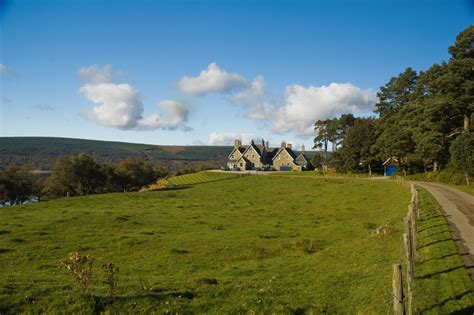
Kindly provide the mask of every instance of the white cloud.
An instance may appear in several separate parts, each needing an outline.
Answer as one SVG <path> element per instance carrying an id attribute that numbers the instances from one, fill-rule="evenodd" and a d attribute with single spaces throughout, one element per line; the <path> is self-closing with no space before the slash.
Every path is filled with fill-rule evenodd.
<path id="1" fill-rule="evenodd" d="M 349 83 L 331 83 L 330 85 L 318 87 L 314 86 L 305 87 L 297 84 L 293 84 L 286 87 L 286 93 L 282 101 L 278 102 L 271 100 L 265 89 L 265 83 L 263 77 L 259 76 L 254 80 L 249 88 L 233 95 L 234 100 L 244 105 L 247 117 L 251 119 L 265 121 L 267 127 L 271 132 L 280 134 L 289 132 L 293 132 L 300 136 L 308 136 L 314 133 L 313 128 L 314 122 L 320 119 L 325 119 L 335 117 L 345 113 L 361 114 L 371 112 L 376 101 L 376 94 L 371 90 L 363 90 Z"/>
<path id="2" fill-rule="evenodd" d="M 208 65 L 207 69 L 200 72 L 199 76 L 195 77 L 191 77 L 185 76 L 178 81 L 178 89 L 183 93 L 197 96 L 206 94 L 211 92 L 226 93 L 238 87 L 246 86 L 247 82 L 240 74 L 234 73 L 230 73 L 220 68 L 215 62 Z"/>
<path id="3" fill-rule="evenodd" d="M 232 99 L 243 104 L 245 108 L 247 118 L 257 120 L 265 120 L 270 118 L 273 114 L 275 105 L 274 104 L 266 90 L 265 85 L 265 81 L 263 76 L 257 76 L 251 83 L 249 87 L 246 89 L 236 93 L 232 97 Z"/>
<path id="4" fill-rule="evenodd" d="M 91 101 L 97 105 L 87 112 L 87 117 L 92 120 L 103 126 L 121 129 L 132 129 L 137 126 L 137 121 L 142 119 L 143 106 L 139 98 L 138 92 L 130 85 L 125 83 L 120 84 L 112 83 L 89 83 L 82 86 L 79 91 L 87 97 Z"/>
<path id="5" fill-rule="evenodd" d="M 241 140 L 243 144 L 249 144 L 254 138 L 252 134 L 247 133 L 225 132 L 213 132 L 209 135 L 208 140 L 208 145 L 232 145 L 234 144 L 234 140 L 239 139 Z"/>
<path id="6" fill-rule="evenodd" d="M 179 102 L 171 100 L 162 100 L 158 105 L 168 113 L 164 116 L 157 114 L 153 114 L 149 116 L 143 118 L 137 121 L 138 126 L 137 127 L 141 129 L 147 130 L 160 128 L 164 129 L 173 130 L 180 128 L 185 131 L 191 131 L 192 129 L 184 124 L 188 119 L 188 115 L 189 111 L 187 107 Z"/>
<path id="7" fill-rule="evenodd" d="M 286 91 L 286 99 L 283 106 L 276 108 L 275 112 L 271 115 L 271 125 L 270 130 L 277 133 L 294 132 L 300 135 L 309 135 L 313 133 L 313 128 L 314 122 L 320 119 L 325 119 L 335 117 L 345 113 L 362 114 L 372 111 L 376 100 L 376 95 L 371 89 L 363 90 L 349 83 L 331 83 L 330 85 L 318 87 L 314 86 L 305 87 L 295 84 L 287 86 Z"/>
<path id="8" fill-rule="evenodd" d="M 127 83 L 115 83 L 116 74 L 110 66 L 99 67 L 93 64 L 93 66 L 80 68 L 78 74 L 89 82 L 80 87 L 79 92 L 96 105 L 90 110 L 86 112 L 85 116 L 89 119 L 103 126 L 125 130 L 133 129 L 140 130 L 152 130 L 157 129 L 174 130 L 180 128 L 185 131 L 189 131 L 192 129 L 185 125 L 188 117 L 188 109 L 181 103 L 169 100 L 163 100 L 158 105 L 165 111 L 165 115 L 155 114 L 144 117 L 143 114 L 144 109 L 138 91 L 131 85 Z"/>
<path id="9" fill-rule="evenodd" d="M 113 72 L 111 65 L 106 65 L 102 67 L 96 65 L 92 65 L 87 67 L 83 67 L 79 69 L 78 74 L 80 77 L 91 83 L 96 83 L 94 84 L 103 83 L 111 83 L 118 74 Z"/>
<path id="10" fill-rule="evenodd" d="M 277 97 L 273 96 L 267 91 L 264 77 L 260 75 L 250 82 L 238 73 L 230 73 L 220 68 L 216 63 L 212 63 L 196 77 L 183 77 L 178 83 L 178 87 L 182 92 L 193 95 L 203 95 L 210 92 L 215 92 L 224 94 L 231 92 L 230 99 L 234 102 L 241 104 L 244 108 L 246 118 L 261 121 L 269 131 L 279 134 L 292 132 L 301 137 L 308 137 L 314 133 L 313 128 L 315 121 L 335 117 L 345 113 L 362 114 L 372 111 L 376 100 L 376 94 L 370 89 L 364 90 L 349 83 L 332 83 L 327 86 L 310 86 L 306 87 L 296 84 L 287 85 L 285 94 Z"/>

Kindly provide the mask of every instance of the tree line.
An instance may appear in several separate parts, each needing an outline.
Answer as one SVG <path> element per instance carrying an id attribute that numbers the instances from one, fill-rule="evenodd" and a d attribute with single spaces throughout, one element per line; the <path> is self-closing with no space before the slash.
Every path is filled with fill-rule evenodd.
<path id="1" fill-rule="evenodd" d="M 474 130 L 472 126 L 474 121 L 474 26 L 469 26 L 457 36 L 455 43 L 448 50 L 451 56 L 448 62 L 433 65 L 425 71 L 416 71 L 409 67 L 397 76 L 391 78 L 377 93 L 378 101 L 375 105 L 374 116 L 357 118 L 350 114 L 345 114 L 337 118 L 317 121 L 314 126 L 317 134 L 314 140 L 315 148 L 320 148 L 322 152 L 315 156 L 315 164 L 324 163 L 343 172 L 382 171 L 382 162 L 391 157 L 396 157 L 404 173 L 415 173 L 445 169 L 464 172 L 474 176 Z M 332 143 L 332 151 L 328 152 L 328 143 Z"/>
<path id="2" fill-rule="evenodd" d="M 27 165 L 22 166 L 10 165 L 0 172 L 0 201 L 4 206 L 7 202 L 11 205 L 22 204 L 33 196 L 40 198 L 57 198 L 69 196 L 77 196 L 100 193 L 137 191 L 161 178 L 166 177 L 169 173 L 160 165 L 151 165 L 141 158 L 133 157 L 120 161 L 112 165 L 101 163 L 91 156 L 84 154 L 60 156 L 54 166 L 50 176 L 45 176 L 34 171 L 32 167 Z"/>

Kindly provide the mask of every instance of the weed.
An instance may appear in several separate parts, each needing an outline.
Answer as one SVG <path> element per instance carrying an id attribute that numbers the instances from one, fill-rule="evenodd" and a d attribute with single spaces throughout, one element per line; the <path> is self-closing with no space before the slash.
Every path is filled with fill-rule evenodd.
<path id="1" fill-rule="evenodd" d="M 106 279 L 103 283 L 107 284 L 110 290 L 110 295 L 112 299 L 113 302 L 115 302 L 116 292 L 117 287 L 118 279 L 119 268 L 112 263 L 110 261 L 109 263 L 103 264 L 102 267 L 106 274 Z"/>
<path id="2" fill-rule="evenodd" d="M 73 252 L 69 254 L 69 258 L 61 263 L 61 267 L 67 269 L 77 282 L 80 286 L 82 292 L 86 293 L 92 282 L 92 269 L 94 258 L 89 255 L 85 256 L 81 256 L 78 252 Z"/>

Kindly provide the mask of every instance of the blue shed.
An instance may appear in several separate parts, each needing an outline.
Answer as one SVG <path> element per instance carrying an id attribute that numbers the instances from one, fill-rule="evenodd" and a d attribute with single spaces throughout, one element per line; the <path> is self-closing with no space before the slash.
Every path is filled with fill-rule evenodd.
<path id="1" fill-rule="evenodd" d="M 398 160 L 396 157 L 390 157 L 383 163 L 384 169 L 384 176 L 390 176 L 396 172 L 398 168 L 399 165 Z"/>

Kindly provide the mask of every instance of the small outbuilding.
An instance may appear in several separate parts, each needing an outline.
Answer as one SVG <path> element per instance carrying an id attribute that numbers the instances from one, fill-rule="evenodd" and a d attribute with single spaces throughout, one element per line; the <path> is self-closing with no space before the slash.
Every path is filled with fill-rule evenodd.
<path id="1" fill-rule="evenodd" d="M 384 176 L 390 176 L 394 174 L 398 169 L 399 165 L 399 162 L 397 158 L 395 157 L 390 157 L 383 163 L 384 169 Z"/>

